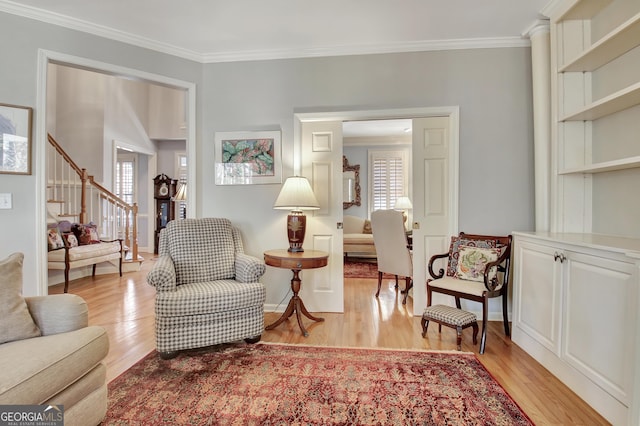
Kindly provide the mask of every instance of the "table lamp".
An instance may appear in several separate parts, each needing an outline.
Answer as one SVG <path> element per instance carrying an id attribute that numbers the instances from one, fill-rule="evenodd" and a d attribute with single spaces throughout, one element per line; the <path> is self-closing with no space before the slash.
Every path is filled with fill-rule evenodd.
<path id="1" fill-rule="evenodd" d="M 181 202 L 185 201 L 186 200 L 187 190 L 187 186 L 186 182 L 183 182 L 179 188 L 174 198 L 174 201 Z M 182 208 L 181 211 L 183 216 L 182 218 L 184 219 L 186 215 L 186 208 L 183 210 Z"/>
<path id="2" fill-rule="evenodd" d="M 403 222 L 406 222 L 407 218 L 407 210 L 413 209 L 412 208 L 412 204 L 409 198 L 405 196 L 402 196 L 397 198 L 394 206 L 394 210 L 402 211 L 403 213 Z"/>
<path id="3" fill-rule="evenodd" d="M 303 252 L 302 244 L 304 240 L 306 227 L 306 217 L 302 210 L 318 210 L 320 207 L 309 182 L 305 177 L 296 176 L 287 178 L 273 206 L 274 209 L 289 210 L 291 211 L 287 218 L 287 231 L 289 243 L 289 252 Z"/>

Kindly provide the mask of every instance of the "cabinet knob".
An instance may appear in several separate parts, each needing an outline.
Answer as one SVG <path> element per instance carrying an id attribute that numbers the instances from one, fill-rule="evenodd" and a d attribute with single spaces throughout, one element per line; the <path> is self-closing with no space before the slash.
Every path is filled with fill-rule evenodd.
<path id="1" fill-rule="evenodd" d="M 560 260 L 561 264 L 562 263 L 566 260 L 566 256 L 562 253 L 554 252 L 554 261 Z"/>

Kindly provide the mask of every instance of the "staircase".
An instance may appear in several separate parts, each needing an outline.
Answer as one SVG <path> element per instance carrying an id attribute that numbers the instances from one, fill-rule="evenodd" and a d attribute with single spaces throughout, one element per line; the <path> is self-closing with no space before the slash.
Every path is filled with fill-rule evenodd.
<path id="1" fill-rule="evenodd" d="M 138 253 L 137 228 L 137 218 L 138 208 L 136 203 L 130 204 L 108 190 L 94 180 L 93 176 L 89 175 L 86 169 L 80 168 L 62 148 L 52 136 L 48 133 L 47 162 L 47 223 L 56 223 L 62 220 L 80 223 L 96 223 L 102 240 L 122 239 L 125 247 L 125 258 L 123 262 L 123 271 L 140 270 L 140 264 L 144 259 Z"/>

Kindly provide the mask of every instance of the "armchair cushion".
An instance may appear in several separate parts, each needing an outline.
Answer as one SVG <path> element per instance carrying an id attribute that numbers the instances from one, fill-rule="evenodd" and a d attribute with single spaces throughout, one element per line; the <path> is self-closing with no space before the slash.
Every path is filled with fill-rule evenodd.
<path id="1" fill-rule="evenodd" d="M 8 257 L 0 261 L 0 319 L 0 343 L 8 342 L 40 336 L 41 332 L 35 323 L 29 312 L 25 299 L 22 296 L 22 267 L 24 255 L 21 253 L 13 253 Z"/>
<path id="2" fill-rule="evenodd" d="M 187 284 L 215 280 L 230 279 L 234 277 L 235 271 L 235 247 L 231 222 L 227 219 L 217 218 L 208 220 L 190 219 L 184 219 L 170 222 L 173 232 L 167 234 L 167 239 L 166 243 L 168 252 L 174 263 L 177 285 Z"/>
<path id="3" fill-rule="evenodd" d="M 464 280 L 448 276 L 445 275 L 443 278 L 432 280 L 428 283 L 430 287 L 453 291 L 460 293 L 463 293 L 479 297 L 483 297 L 483 292 L 487 291 L 484 282 Z"/>
<path id="4" fill-rule="evenodd" d="M 459 256 L 457 264 L 456 273 L 455 277 L 464 280 L 484 282 L 484 272 L 488 263 L 496 261 L 501 254 L 501 250 L 496 248 L 482 248 L 464 245 L 459 247 Z M 494 267 L 490 269 L 488 278 L 490 281 L 494 279 L 498 269 Z"/>

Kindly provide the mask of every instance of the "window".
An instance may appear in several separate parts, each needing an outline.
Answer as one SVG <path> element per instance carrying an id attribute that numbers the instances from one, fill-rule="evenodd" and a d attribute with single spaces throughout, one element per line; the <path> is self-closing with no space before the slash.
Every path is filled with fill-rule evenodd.
<path id="1" fill-rule="evenodd" d="M 135 155 L 127 154 L 118 154 L 116 165 L 115 188 L 115 194 L 123 200 L 130 204 L 133 204 L 135 199 L 135 183 L 134 179 L 135 175 Z"/>
<path id="2" fill-rule="evenodd" d="M 187 156 L 185 152 L 179 152 L 175 154 L 175 175 L 178 182 L 178 186 L 177 190 L 179 190 L 180 186 L 187 183 Z M 186 205 L 187 201 L 181 200 L 176 202 L 176 213 L 175 217 L 180 218 L 186 218 Z"/>
<path id="3" fill-rule="evenodd" d="M 395 203 L 397 198 L 407 195 L 408 185 L 408 177 L 407 156 L 405 151 L 369 151 L 369 214 L 375 210 L 386 209 L 392 209 Z"/>

